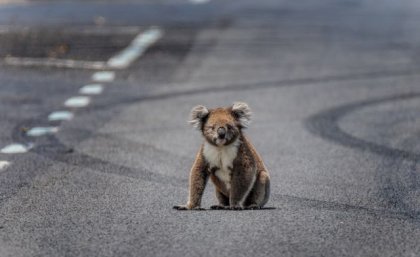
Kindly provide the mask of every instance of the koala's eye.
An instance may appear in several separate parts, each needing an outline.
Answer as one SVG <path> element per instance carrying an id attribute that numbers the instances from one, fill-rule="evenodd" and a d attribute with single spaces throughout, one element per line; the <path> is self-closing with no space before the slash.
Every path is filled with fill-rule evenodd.
<path id="1" fill-rule="evenodd" d="M 230 130 L 233 129 L 233 126 L 229 124 L 227 124 L 227 128 Z"/>

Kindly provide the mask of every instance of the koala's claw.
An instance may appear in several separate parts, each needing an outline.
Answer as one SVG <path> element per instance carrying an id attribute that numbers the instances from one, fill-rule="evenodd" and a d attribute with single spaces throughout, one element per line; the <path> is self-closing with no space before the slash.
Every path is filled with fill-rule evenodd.
<path id="1" fill-rule="evenodd" d="M 202 211 L 205 211 L 205 208 L 197 207 L 195 207 L 190 210 Z"/>
<path id="2" fill-rule="evenodd" d="M 258 205 L 254 204 L 253 204 L 248 206 L 244 209 L 251 210 L 257 210 L 262 208 Z"/>
<path id="3" fill-rule="evenodd" d="M 230 209 L 233 210 L 244 210 L 244 208 L 238 205 L 239 206 L 231 206 Z"/>
<path id="4" fill-rule="evenodd" d="M 177 205 L 172 207 L 174 208 L 172 209 L 179 210 L 188 210 L 187 206 L 183 205 Z"/>
<path id="5" fill-rule="evenodd" d="M 212 205 L 210 208 L 210 209 L 215 210 L 224 210 L 228 208 L 228 206 L 216 205 Z"/>
<path id="6" fill-rule="evenodd" d="M 202 211 L 206 209 L 199 207 L 189 208 L 188 206 L 184 205 L 177 205 L 172 207 L 174 208 L 172 209 L 179 210 L 197 210 Z"/>

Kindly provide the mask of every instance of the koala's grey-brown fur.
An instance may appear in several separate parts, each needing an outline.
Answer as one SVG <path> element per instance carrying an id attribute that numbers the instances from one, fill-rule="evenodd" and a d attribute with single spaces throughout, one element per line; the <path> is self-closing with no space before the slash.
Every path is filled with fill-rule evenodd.
<path id="1" fill-rule="evenodd" d="M 210 178 L 214 184 L 216 189 L 216 194 L 219 204 L 211 207 L 213 209 L 257 209 L 263 207 L 268 201 L 270 190 L 270 178 L 267 170 L 261 158 L 253 146 L 249 141 L 242 131 L 248 124 L 250 120 L 250 109 L 246 103 L 238 102 L 227 108 L 218 108 L 210 110 L 203 106 L 197 106 L 192 109 L 191 114 L 191 123 L 202 132 L 203 137 L 205 139 L 198 152 L 190 173 L 189 186 L 189 198 L 186 205 L 182 205 L 174 206 L 175 209 L 184 210 L 201 209 L 201 200 L 208 178 Z"/>

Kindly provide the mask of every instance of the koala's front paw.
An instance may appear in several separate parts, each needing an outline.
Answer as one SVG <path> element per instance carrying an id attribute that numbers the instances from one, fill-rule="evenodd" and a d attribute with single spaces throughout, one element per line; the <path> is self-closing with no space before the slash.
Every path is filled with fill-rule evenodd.
<path id="1" fill-rule="evenodd" d="M 239 205 L 233 205 L 235 206 L 230 206 L 230 209 L 233 210 L 244 210 L 244 207 L 243 207 Z"/>
<path id="2" fill-rule="evenodd" d="M 205 209 L 198 206 L 199 207 L 192 207 L 192 208 L 187 205 L 175 205 L 177 206 L 173 206 L 173 209 L 180 210 L 205 210 Z"/>
<path id="3" fill-rule="evenodd" d="M 173 209 L 180 210 L 189 210 L 189 208 L 185 205 L 175 205 L 174 207 L 173 205 Z"/>
<path id="4" fill-rule="evenodd" d="M 195 207 L 190 209 L 191 210 L 199 211 L 203 211 L 206 209 L 204 208 L 199 207 Z"/>
<path id="5" fill-rule="evenodd" d="M 258 205 L 254 204 L 253 204 L 251 205 L 250 205 L 246 207 L 245 208 L 245 209 L 250 210 L 257 210 L 262 208 Z"/>
<path id="6" fill-rule="evenodd" d="M 215 210 L 224 210 L 229 208 L 229 206 L 216 205 L 212 205 L 210 208 L 210 209 Z"/>

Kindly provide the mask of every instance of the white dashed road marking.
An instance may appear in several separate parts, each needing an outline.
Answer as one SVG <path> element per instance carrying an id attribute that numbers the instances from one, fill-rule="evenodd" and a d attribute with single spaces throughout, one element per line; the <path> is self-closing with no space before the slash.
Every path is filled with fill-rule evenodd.
<path id="1" fill-rule="evenodd" d="M 115 72 L 111 71 L 102 71 L 98 72 L 95 72 L 92 76 L 92 80 L 96 82 L 110 82 L 114 80 L 115 78 Z"/>
<path id="2" fill-rule="evenodd" d="M 43 66 L 61 68 L 67 68 L 88 69 L 99 70 L 107 68 L 107 63 L 100 61 L 85 61 L 79 60 L 63 59 L 41 58 L 17 57 L 5 57 L 4 62 L 9 65 L 20 66 Z"/>
<path id="3" fill-rule="evenodd" d="M 27 58 L 7 57 L 4 59 L 7 64 L 26 66 L 36 66 L 40 65 L 45 66 L 72 68 L 95 69 L 103 70 L 93 73 L 92 77 L 92 81 L 105 83 L 115 81 L 115 71 L 104 71 L 104 69 L 121 69 L 129 67 L 131 63 L 141 56 L 149 47 L 162 37 L 163 31 L 157 27 L 153 27 L 137 35 L 127 47 L 112 57 L 107 62 L 99 61 L 68 60 L 49 58 Z M 23 144 L 15 143 L 6 146 L 0 149 L 0 153 L 7 154 L 13 154 L 24 153 L 30 150 L 34 146 L 31 144 Z M 64 106 L 71 108 L 80 108 L 89 105 L 91 101 L 90 97 L 86 96 L 76 96 L 70 98 L 65 101 Z M 36 137 L 59 132 L 59 127 L 33 127 L 25 133 L 29 136 Z M 97 95 L 102 93 L 104 89 L 103 85 L 99 84 L 88 84 L 79 89 L 79 93 L 85 95 Z M 75 115 L 69 111 L 63 110 L 50 113 L 48 117 L 48 121 L 56 121 L 71 120 Z M 0 170 L 8 167 L 10 163 L 6 161 L 0 161 Z M 194 3 L 203 3 L 208 2 L 208 0 L 190 0 Z"/>
<path id="4" fill-rule="evenodd" d="M 66 100 L 64 104 L 66 107 L 77 108 L 83 107 L 87 106 L 90 102 L 90 97 L 84 96 L 78 96 L 76 97 L 72 97 Z"/>
<path id="5" fill-rule="evenodd" d="M 136 36 L 130 44 L 130 45 L 125 48 L 121 52 L 109 59 L 107 63 L 109 67 L 118 69 L 127 68 L 130 64 L 144 53 L 147 49 L 149 47 L 154 43 L 162 36 L 163 32 L 158 28 L 151 28 Z"/>
<path id="6" fill-rule="evenodd" d="M 102 93 L 103 91 L 103 86 L 100 84 L 88 84 L 90 85 L 86 85 L 79 90 L 80 95 L 81 94 L 92 95 L 97 95 Z"/>
<path id="7" fill-rule="evenodd" d="M 27 131 L 27 135 L 30 136 L 36 137 L 39 136 L 44 136 L 42 135 L 57 133 L 59 129 L 57 128 L 59 127 L 34 127 Z"/>
<path id="8" fill-rule="evenodd" d="M 0 161 L 0 170 L 6 169 L 6 168 L 10 166 L 10 162 L 6 161 Z"/>
<path id="9" fill-rule="evenodd" d="M 51 121 L 67 120 L 71 120 L 74 116 L 74 114 L 68 111 L 54 111 L 56 112 L 52 112 L 48 117 L 48 120 Z"/>
<path id="10" fill-rule="evenodd" d="M 190 0 L 191 3 L 196 4 L 202 4 L 207 3 L 211 0 Z"/>
<path id="11" fill-rule="evenodd" d="M 21 144 L 11 144 L 1 149 L 0 152 L 6 154 L 24 153 L 28 151 L 32 146 L 25 145 Z"/>

